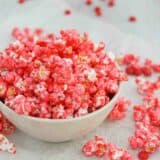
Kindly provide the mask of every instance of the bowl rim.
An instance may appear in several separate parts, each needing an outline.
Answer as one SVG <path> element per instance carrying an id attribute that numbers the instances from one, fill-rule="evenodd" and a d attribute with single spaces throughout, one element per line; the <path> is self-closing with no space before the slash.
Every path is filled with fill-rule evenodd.
<path id="1" fill-rule="evenodd" d="M 77 121 L 81 120 L 86 119 L 95 115 L 104 110 L 112 103 L 117 99 L 120 93 L 120 92 L 122 85 L 123 84 L 119 84 L 119 88 L 117 92 L 109 102 L 110 103 L 108 103 L 102 107 L 95 111 L 80 117 L 71 118 L 67 119 L 52 119 L 42 118 L 34 117 L 26 115 L 20 115 L 13 110 L 7 106 L 1 101 L 0 102 L 0 106 L 5 107 L 4 109 L 7 110 L 13 114 L 15 114 L 15 115 L 23 118 L 26 119 L 37 121 L 41 122 L 56 123 L 62 123 L 66 122 Z M 0 111 L 2 110 L 1 108 Z M 3 114 L 3 111 L 2 112 Z"/>

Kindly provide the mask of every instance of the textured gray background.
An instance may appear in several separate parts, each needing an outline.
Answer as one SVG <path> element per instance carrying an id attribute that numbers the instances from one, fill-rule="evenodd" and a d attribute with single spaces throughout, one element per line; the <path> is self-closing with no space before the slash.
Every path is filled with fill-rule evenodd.
<path id="1" fill-rule="evenodd" d="M 83 5 L 82 0 L 29 0 L 25 5 L 18 5 L 15 0 L 0 0 L 0 49 L 3 49 L 11 39 L 10 34 L 11 28 L 15 26 L 21 26 L 19 27 L 28 26 L 33 27 L 40 26 L 44 28 L 48 31 L 56 32 L 62 28 L 76 28 L 82 32 L 87 31 L 95 41 L 102 40 L 106 42 L 108 51 L 112 50 L 115 54 L 129 52 L 134 52 L 144 57 L 150 57 L 156 61 L 158 60 L 160 48 L 158 44 L 160 40 L 160 34 L 159 30 L 160 26 L 160 14 L 159 10 L 160 2 L 159 0 L 118 0 L 118 4 L 115 8 L 106 10 L 105 18 L 96 18 L 90 8 L 89 10 Z M 128 147 L 127 137 L 133 134 L 134 126 L 131 115 L 132 107 L 130 107 L 127 117 L 123 120 L 116 122 L 104 122 L 97 130 L 83 138 L 72 142 L 62 143 L 59 144 L 45 143 L 31 138 L 18 131 L 13 135 L 9 137 L 17 146 L 17 155 L 10 155 L 6 153 L 0 153 L 0 160 L 73 160 L 86 159 L 80 152 L 81 147 L 84 142 L 96 134 L 106 137 L 110 141 L 124 147 Z M 132 78 L 130 81 L 123 85 L 124 86 L 120 95 L 124 95 L 132 100 L 135 104 L 141 101 L 136 92 L 134 82 Z M 127 22 L 128 16 L 133 14 L 138 16 L 138 22 L 135 24 L 131 24 Z M 63 14 L 64 9 L 73 7 L 73 15 L 66 17 Z M 158 152 L 149 159 L 152 160 L 160 160 L 160 153 Z M 131 152 L 136 155 L 132 150 Z"/>

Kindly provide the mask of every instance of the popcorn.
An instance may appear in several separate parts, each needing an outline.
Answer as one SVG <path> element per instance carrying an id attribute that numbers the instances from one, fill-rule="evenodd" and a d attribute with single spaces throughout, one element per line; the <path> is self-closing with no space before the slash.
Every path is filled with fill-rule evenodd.
<path id="1" fill-rule="evenodd" d="M 126 116 L 126 112 L 128 108 L 131 103 L 130 100 L 125 99 L 124 97 L 120 97 L 117 101 L 114 107 L 110 113 L 107 118 L 110 120 L 118 120 L 122 119 Z"/>
<path id="2" fill-rule="evenodd" d="M 98 136 L 95 136 L 95 138 L 90 140 L 83 145 L 82 150 L 83 154 L 86 156 L 90 156 L 103 157 L 104 159 L 105 160 L 105 159 L 116 160 L 122 159 L 127 160 L 135 160 L 135 158 L 126 150 L 122 148 L 120 148 L 113 144 L 108 142 L 103 138 Z"/>
<path id="3" fill-rule="evenodd" d="M 4 135 L 0 134 L 0 151 L 6 151 L 10 153 L 15 154 L 16 152 L 16 148 L 14 144 L 10 142 L 9 141 Z"/>
<path id="4" fill-rule="evenodd" d="M 51 34 L 45 34 L 42 29 L 36 29 L 32 31 L 28 28 L 24 28 L 22 31 L 18 28 L 14 28 L 12 34 L 16 41 L 11 43 L 0 58 L 3 62 L 0 66 L 0 73 L 3 75 L 0 81 L 0 96 L 5 103 L 8 106 L 19 114 L 22 114 L 44 118 L 57 119 L 63 119 L 82 116 L 101 108 L 111 100 L 108 95 L 112 94 L 113 95 L 117 93 L 121 81 L 127 80 L 126 74 L 118 69 L 117 65 L 112 55 L 105 52 L 105 45 L 102 41 L 97 46 L 89 39 L 87 33 L 81 36 L 75 29 L 60 31 L 60 35 L 58 36 Z M 37 102 L 33 101 L 36 97 Z M 36 107 L 37 104 L 40 107 Z"/>

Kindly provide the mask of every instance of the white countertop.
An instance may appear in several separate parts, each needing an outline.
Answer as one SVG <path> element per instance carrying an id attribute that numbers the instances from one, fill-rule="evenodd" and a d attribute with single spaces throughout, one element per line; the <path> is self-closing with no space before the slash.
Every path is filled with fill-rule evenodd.
<path id="1" fill-rule="evenodd" d="M 149 57 L 156 61 L 160 50 L 160 46 L 156 45 L 160 40 L 160 34 L 159 30 L 160 26 L 160 13 L 159 11 L 160 1 L 156 0 L 134 0 L 118 0 L 117 7 L 107 10 L 105 19 L 103 18 L 96 18 L 91 11 L 90 11 L 82 4 L 82 0 L 29 0 L 23 5 L 18 5 L 16 0 L 0 0 L 0 8 L 1 12 L 0 17 L 0 48 L 3 49 L 11 39 L 10 34 L 11 28 L 15 26 L 23 27 L 25 25 L 33 27 L 42 27 L 49 31 L 53 32 L 63 28 L 76 28 L 82 32 L 87 31 L 95 41 L 102 40 L 106 42 L 109 50 L 116 52 L 114 53 L 134 52 L 141 55 L 145 55 L 145 57 Z M 17 145 L 17 155 L 10 155 L 6 153 L 0 153 L 0 160 L 72 160 L 87 159 L 80 152 L 82 144 L 88 139 L 93 137 L 93 135 L 97 134 L 107 138 L 111 142 L 115 143 L 120 146 L 128 148 L 127 137 L 133 134 L 134 126 L 131 116 L 132 106 L 129 110 L 127 118 L 123 120 L 115 122 L 104 122 L 98 129 L 87 136 L 76 141 L 58 144 L 41 142 L 30 137 L 18 131 L 13 135 L 8 138 Z M 121 94 L 131 99 L 135 103 L 140 103 L 140 99 L 136 93 L 133 81 L 130 81 L 123 89 Z M 127 20 L 130 14 L 137 15 L 138 19 L 137 23 L 131 25 Z M 72 8 L 73 14 L 70 16 L 64 16 L 63 11 L 67 8 Z M 156 152 L 149 160 L 159 160 L 160 152 Z M 116 27 L 112 25 L 107 23 L 113 23 Z M 136 153 L 131 150 L 134 155 Z"/>

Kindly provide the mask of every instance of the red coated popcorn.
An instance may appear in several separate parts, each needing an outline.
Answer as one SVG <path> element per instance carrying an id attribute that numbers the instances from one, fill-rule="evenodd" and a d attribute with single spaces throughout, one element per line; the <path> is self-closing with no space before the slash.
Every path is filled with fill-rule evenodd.
<path id="1" fill-rule="evenodd" d="M 95 136 L 95 139 L 91 140 L 90 140 L 82 147 L 82 151 L 85 156 L 90 156 L 103 157 L 104 159 L 105 160 L 109 159 L 112 160 L 121 160 L 119 159 L 128 160 L 135 160 L 128 151 L 122 148 L 120 148 L 113 144 L 106 141 L 105 140 L 104 138 L 97 136 Z"/>
<path id="2" fill-rule="evenodd" d="M 17 28 L 13 28 L 12 34 L 15 39 L 15 42 L 11 43 L 0 56 L 0 99 L 9 107 L 18 113 L 36 117 L 55 119 L 62 119 L 78 117 L 82 116 L 97 110 L 107 104 L 117 92 L 121 81 L 127 80 L 127 75 L 118 68 L 113 56 L 105 51 L 105 44 L 101 41 L 97 47 L 89 38 L 87 34 L 80 35 L 76 30 L 62 30 L 58 36 L 54 34 L 47 34 L 43 32 L 43 30 L 38 28 L 32 31 L 28 28 L 21 30 Z M 121 109 L 125 107 L 121 107 Z"/>
<path id="3" fill-rule="evenodd" d="M 119 98 L 115 105 L 113 109 L 110 113 L 107 118 L 110 120 L 119 120 L 125 117 L 128 106 L 131 104 L 130 100 L 128 100 L 123 97 Z"/>
<path id="4" fill-rule="evenodd" d="M 154 153 L 160 146 L 160 129 L 159 131 L 160 123 L 160 100 L 156 97 L 152 95 L 147 95 L 149 96 L 144 97 L 144 104 L 142 105 L 136 105 L 134 108 L 133 116 L 135 121 L 136 121 L 136 128 L 135 132 L 133 136 L 129 138 L 129 142 L 132 148 L 135 149 L 141 149 L 141 150 L 138 155 L 138 156 L 140 159 L 141 160 L 145 159 L 147 160 L 148 159 L 150 154 Z"/>
<path id="5" fill-rule="evenodd" d="M 122 60 L 122 63 L 126 65 L 138 63 L 140 59 L 139 57 L 131 53 L 127 54 L 125 54 Z"/>
<path id="6" fill-rule="evenodd" d="M 9 135 L 13 133 L 14 133 L 15 129 L 15 128 L 5 117 L 2 113 L 1 111 L 0 113 L 0 134 Z"/>
<path id="7" fill-rule="evenodd" d="M 84 145 L 82 148 L 82 151 L 85 156 L 93 156 L 95 153 L 96 149 L 96 145 L 94 140 L 90 140 L 85 144 Z"/>
<path id="8" fill-rule="evenodd" d="M 160 64 L 153 63 L 150 59 L 145 59 L 144 63 L 143 64 L 140 60 L 140 57 L 135 55 L 131 53 L 127 54 L 123 55 L 125 56 L 117 57 L 117 58 L 119 62 L 119 64 L 121 64 L 125 65 L 125 69 L 127 74 L 132 75 L 138 76 L 142 75 L 146 76 L 150 76 L 154 73 L 152 72 L 159 73 L 160 71 Z"/>
<path id="9" fill-rule="evenodd" d="M 14 144 L 10 142 L 9 141 L 4 135 L 0 134 L 0 151 L 3 151 L 8 152 L 14 154 L 16 153 L 16 148 Z"/>
<path id="10" fill-rule="evenodd" d="M 102 157 L 106 154 L 107 146 L 106 142 L 105 141 L 102 137 L 96 136 L 95 137 L 96 145 L 95 156 L 98 157 Z"/>
<path id="11" fill-rule="evenodd" d="M 141 77 L 137 77 L 135 81 L 136 81 L 137 86 L 137 90 L 139 94 L 144 95 L 152 95 L 157 88 L 156 82 L 152 82 Z"/>

